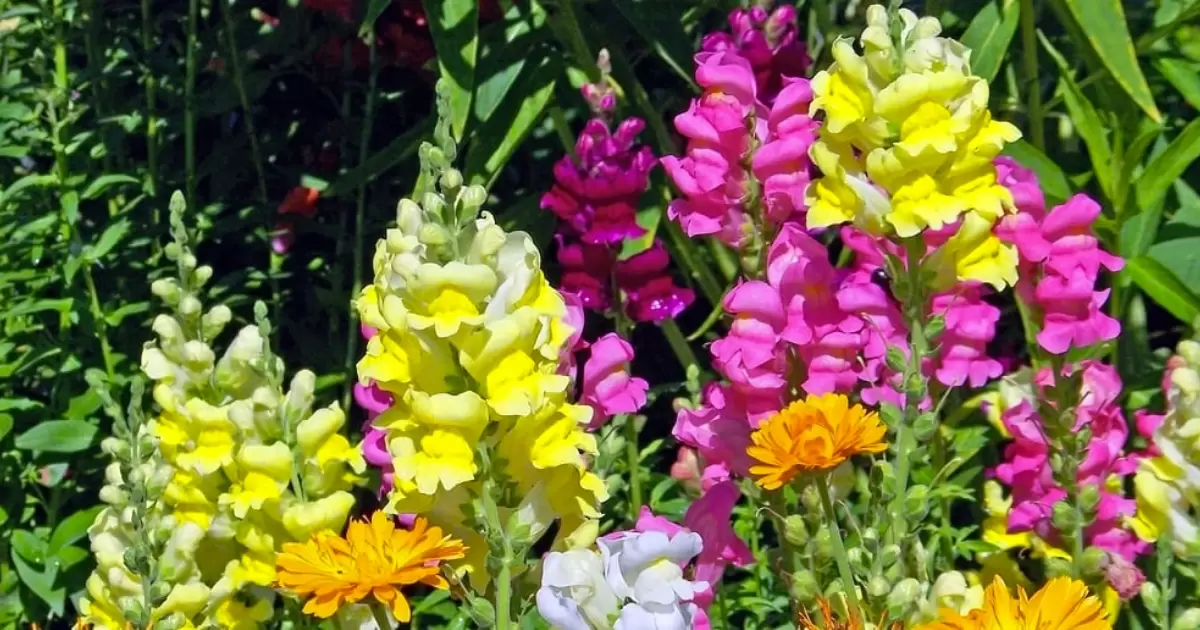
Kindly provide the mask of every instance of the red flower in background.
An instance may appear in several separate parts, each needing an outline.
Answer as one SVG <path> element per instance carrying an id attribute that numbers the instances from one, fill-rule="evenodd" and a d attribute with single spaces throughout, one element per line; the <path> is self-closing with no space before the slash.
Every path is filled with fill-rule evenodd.
<path id="1" fill-rule="evenodd" d="M 277 214 L 281 216 L 296 215 L 309 219 L 315 217 L 317 211 L 316 203 L 320 193 L 315 189 L 303 186 L 297 186 L 292 188 L 277 209 Z M 278 254 L 285 254 L 290 248 L 294 241 L 294 224 L 292 220 L 282 218 L 276 221 L 275 231 L 271 243 L 272 249 Z"/>

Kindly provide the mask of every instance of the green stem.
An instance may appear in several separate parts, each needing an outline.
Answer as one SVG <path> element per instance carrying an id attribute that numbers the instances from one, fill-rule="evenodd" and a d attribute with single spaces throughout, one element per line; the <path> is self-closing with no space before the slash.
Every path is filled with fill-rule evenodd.
<path id="1" fill-rule="evenodd" d="M 574 151 L 575 135 L 571 130 L 564 112 L 561 107 L 554 105 L 549 108 L 552 122 L 555 130 L 565 151 L 575 159 L 576 157 Z"/>
<path id="2" fill-rule="evenodd" d="M 795 575 L 801 568 L 799 552 L 788 538 L 786 534 L 786 519 L 789 511 L 782 490 L 767 492 L 767 499 L 778 537 L 783 562 L 789 578 L 785 583 L 790 585 Z M 798 612 L 800 604 L 795 597 L 788 597 L 792 605 L 792 613 L 794 617 Z M 798 489 L 797 496 L 803 493 L 802 485 Z"/>
<path id="3" fill-rule="evenodd" d="M 827 476 L 816 482 L 817 487 L 828 524 L 836 562 L 847 600 L 850 616 L 862 618 L 857 596 L 853 575 L 845 548 L 833 503 L 828 489 L 831 479 Z"/>
<path id="4" fill-rule="evenodd" d="M 562 18 L 562 23 L 566 30 L 567 43 L 576 58 L 576 62 L 585 70 L 591 83 L 598 83 L 602 78 L 601 72 L 597 64 L 595 56 L 591 54 L 576 15 L 574 5 L 574 0 L 563 0 L 560 5 L 560 14 Z"/>
<path id="5" fill-rule="evenodd" d="M 342 94 L 339 110 L 339 121 L 348 128 L 352 105 L 350 85 L 353 71 L 351 51 L 351 40 L 347 39 L 343 46 L 341 81 Z M 338 237 L 335 246 L 334 261 L 346 261 L 346 245 L 350 240 L 348 234 L 351 212 L 343 211 L 339 213 Z M 345 286 L 346 274 L 340 266 L 333 276 L 333 295 L 346 296 Z M 339 333 L 354 334 L 354 313 L 346 312 L 345 331 L 339 328 L 330 330 L 331 346 Z M 341 134 L 341 139 L 338 149 L 338 163 L 342 163 L 349 154 L 349 144 L 350 134 Z M 341 169 L 339 176 L 344 173 L 346 169 Z M 413 198 L 420 198 L 414 193 Z"/>
<path id="6" fill-rule="evenodd" d="M 907 292 L 904 306 L 910 331 L 910 357 L 904 373 L 905 404 L 900 425 L 897 429 L 896 451 L 897 457 L 896 485 L 892 508 L 893 523 L 890 532 L 890 539 L 903 550 L 906 544 L 907 516 L 905 512 L 905 503 L 910 464 L 915 448 L 910 429 L 920 414 L 919 407 L 926 394 L 927 386 L 922 374 L 921 360 L 929 352 L 924 330 L 925 318 L 923 282 L 921 264 L 925 246 L 918 238 L 907 241 Z M 919 387 L 912 387 L 914 381 L 919 381 Z"/>
<path id="7" fill-rule="evenodd" d="M 666 319 L 660 324 L 660 328 L 673 352 L 686 372 L 690 366 L 698 365 L 698 361 L 689 343 L 676 323 L 673 319 Z"/>
<path id="8" fill-rule="evenodd" d="M 626 443 L 626 457 L 629 470 L 630 522 L 636 522 L 643 502 L 642 488 L 640 470 L 640 459 L 639 436 L 634 415 L 625 415 L 624 424 Z"/>
<path id="9" fill-rule="evenodd" d="M 673 252 L 675 258 L 689 271 L 692 278 L 698 285 L 701 292 L 712 305 L 716 306 L 722 303 L 724 292 L 722 287 L 710 268 L 700 258 L 695 242 L 683 234 L 682 230 L 675 221 L 666 220 L 665 224 L 668 240 L 668 246 Z"/>
<path id="10" fill-rule="evenodd" d="M 265 205 L 268 201 L 268 196 L 265 171 L 255 127 L 254 119 L 245 85 L 235 33 L 236 27 L 230 6 L 225 6 L 221 10 L 225 24 L 228 54 L 236 88 L 243 114 L 251 151 L 252 158 L 257 176 L 257 185 L 260 202 Z"/>
<path id="11" fill-rule="evenodd" d="M 369 607 L 376 622 L 380 630 L 392 630 L 395 626 L 380 603 L 371 603 Z"/>
<path id="12" fill-rule="evenodd" d="M 1031 144 L 1040 150 L 1045 150 L 1044 117 L 1038 72 L 1038 47 L 1033 0 L 1021 0 L 1020 9 L 1024 71 L 1027 84 L 1027 113 L 1029 125 L 1029 139 Z"/>
<path id="13" fill-rule="evenodd" d="M 492 550 L 499 548 L 501 555 L 499 559 L 499 568 L 495 577 L 495 598 L 494 605 L 496 616 L 495 630 L 509 630 L 514 627 L 511 616 L 512 584 L 512 568 L 516 559 L 513 548 L 503 524 L 496 501 L 499 491 L 493 478 L 489 477 L 485 478 L 480 498 L 484 514 L 489 542 L 488 548 Z"/>
<path id="14" fill-rule="evenodd" d="M 370 153 L 370 147 L 377 96 L 377 88 L 379 67 L 376 43 L 372 34 L 366 39 L 370 50 L 370 71 L 358 163 L 360 166 L 366 162 Z M 365 182 L 359 185 L 355 216 L 352 269 L 353 273 L 352 295 L 357 296 L 363 285 L 363 250 L 367 193 L 367 186 Z M 351 304 L 349 324 L 347 328 L 344 365 L 345 373 L 351 374 L 355 363 L 359 333 L 353 325 L 356 312 L 355 307 Z M 343 408 L 349 408 L 354 378 L 350 378 L 343 394 Z"/>
<path id="15" fill-rule="evenodd" d="M 737 277 L 739 270 L 739 263 L 731 251 L 722 243 L 713 237 L 705 240 L 706 241 L 721 274 L 727 280 L 732 280 Z"/>
<path id="16" fill-rule="evenodd" d="M 186 63 L 184 128 L 185 136 L 185 167 L 186 175 L 185 196 L 188 208 L 197 208 L 196 201 L 196 117 L 195 86 L 196 82 L 199 8 L 199 0 L 189 0 L 187 27 Z"/>

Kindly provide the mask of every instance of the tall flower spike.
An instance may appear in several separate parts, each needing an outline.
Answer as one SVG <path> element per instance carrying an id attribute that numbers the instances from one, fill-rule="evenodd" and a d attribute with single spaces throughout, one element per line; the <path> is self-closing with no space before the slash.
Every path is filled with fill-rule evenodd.
<path id="1" fill-rule="evenodd" d="M 593 414 L 590 407 L 567 402 L 571 377 L 563 367 L 564 345 L 573 340 L 563 297 L 549 285 L 541 269 L 539 253 L 526 233 L 504 231 L 482 207 L 488 195 L 481 186 L 464 185 L 461 174 L 449 165 L 455 151 L 445 116 L 434 131 L 440 147 L 424 144 L 420 151 L 427 188 L 418 201 L 405 199 L 399 203 L 396 223 L 376 245 L 373 283 L 364 289 L 356 304 L 363 323 L 376 331 L 357 367 L 361 382 L 372 382 L 391 399 L 373 423 L 393 464 L 393 487 L 388 496 L 388 511 L 420 515 L 466 543 L 470 550 L 457 567 L 468 572 L 475 590 L 485 591 L 492 576 L 482 568 L 489 540 L 506 535 L 515 544 L 531 544 L 558 518 L 560 547 L 593 531 L 597 505 L 606 496 L 604 483 L 587 469 L 585 456 L 596 451 L 595 438 L 584 431 Z M 523 531 L 501 531 L 503 524 L 486 520 L 488 500 L 528 518 Z"/>

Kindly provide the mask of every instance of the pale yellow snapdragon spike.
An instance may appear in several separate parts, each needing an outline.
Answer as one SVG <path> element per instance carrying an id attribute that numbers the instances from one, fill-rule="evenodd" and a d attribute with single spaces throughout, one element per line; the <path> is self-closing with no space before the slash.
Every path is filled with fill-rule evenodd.
<path id="1" fill-rule="evenodd" d="M 945 255 L 956 279 L 977 280 L 1002 288 L 1015 282 L 1015 250 L 993 238 L 984 238 L 998 219 L 1012 208 L 1011 194 L 998 183 L 993 162 L 1005 145 L 1021 137 L 1015 125 L 994 120 L 988 109 L 988 82 L 970 73 L 970 51 L 960 43 L 940 36 L 941 26 L 935 18 L 919 18 L 905 8 L 898 11 L 899 35 L 894 38 L 888 11 L 878 4 L 867 9 L 867 26 L 860 39 L 861 55 L 850 40 L 839 40 L 832 45 L 833 63 L 813 78 L 812 114 L 824 117 L 810 156 L 821 173 L 807 189 L 808 227 L 817 229 L 850 222 L 873 234 L 909 238 L 963 221 L 965 234 L 954 241 Z"/>
<path id="2" fill-rule="evenodd" d="M 1197 524 L 1197 515 L 1200 511 L 1200 343 L 1186 339 L 1179 344 L 1176 355 L 1168 364 L 1170 371 L 1167 395 L 1167 414 L 1153 436 L 1153 444 L 1160 450 L 1160 455 L 1142 460 L 1135 478 L 1137 513 L 1131 524 L 1138 536 L 1147 541 L 1155 541 L 1169 530 L 1172 549 L 1182 557 L 1200 553 L 1200 528 Z"/>
<path id="3" fill-rule="evenodd" d="M 179 264 L 180 279 L 155 281 L 153 290 L 174 312 L 156 317 L 153 327 L 158 340 L 144 348 L 141 364 L 161 413 L 144 426 L 139 446 L 152 453 L 162 468 L 144 476 L 157 488 L 146 492 L 152 530 L 165 547 L 157 559 L 156 601 L 161 602 L 148 616 L 158 626 L 171 629 L 192 627 L 253 628 L 270 621 L 274 613 L 275 556 L 284 543 L 306 540 L 320 530 L 341 530 L 355 504 L 350 490 L 362 481 L 365 465 L 360 448 L 341 434 L 346 418 L 337 404 L 314 410 L 315 374 L 299 370 L 286 388 L 281 380 L 286 367 L 269 349 L 265 306 L 255 306 L 258 325 L 244 326 L 221 353 L 208 344 L 232 318 L 229 309 L 219 305 L 204 312 L 198 293 L 213 271 L 200 265 L 187 248 L 180 207 L 173 198 L 172 222 L 177 241 L 167 246 L 168 256 Z M 124 565 L 133 525 L 123 516 L 117 518 L 102 513 L 91 533 L 99 568 L 89 581 L 83 620 L 105 626 L 125 628 L 124 622 L 143 613 L 141 577 Z M 120 483 L 113 482 L 101 496 L 123 515 L 131 498 Z"/>
<path id="4" fill-rule="evenodd" d="M 392 405 L 373 421 L 384 433 L 394 472 L 394 486 L 387 501 L 389 511 L 420 514 L 468 545 L 467 557 L 458 563 L 476 590 L 485 590 L 491 578 L 483 569 L 489 544 L 475 504 L 483 498 L 493 501 L 503 524 L 515 513 L 525 539 L 540 536 L 556 518 L 561 520 L 559 545 L 587 533 L 606 492 L 603 482 L 587 470 L 586 456 L 596 452 L 595 439 L 585 431 L 592 409 L 567 402 L 570 378 L 560 373 L 560 354 L 572 331 L 565 323 L 566 305 L 542 274 L 540 254 L 527 234 L 503 230 L 481 206 L 488 196 L 480 186 L 466 186 L 440 150 L 427 145 L 421 149 L 427 164 L 437 153 L 436 189 L 398 203 L 396 223 L 377 244 L 373 263 L 375 276 L 355 302 L 363 323 L 377 330 L 358 365 L 359 377 L 392 395 Z"/>

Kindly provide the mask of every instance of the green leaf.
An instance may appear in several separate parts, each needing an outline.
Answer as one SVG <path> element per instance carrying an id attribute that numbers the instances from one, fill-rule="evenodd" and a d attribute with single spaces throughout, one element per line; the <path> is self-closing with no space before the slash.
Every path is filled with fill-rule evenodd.
<path id="1" fill-rule="evenodd" d="M 1020 6 L 1018 0 L 999 0 L 987 2 L 971 21 L 961 39 L 962 43 L 971 49 L 971 70 L 976 74 L 986 79 L 989 83 L 994 80 L 1000 69 L 1019 22 Z"/>
<path id="2" fill-rule="evenodd" d="M 397 137 L 385 147 L 372 155 L 360 165 L 348 171 L 332 183 L 320 194 L 324 198 L 332 198 L 352 193 L 362 184 L 377 177 L 415 153 L 421 142 L 431 134 L 435 120 L 434 117 L 428 117 Z"/>
<path id="3" fill-rule="evenodd" d="M 678 5 L 674 8 L 663 6 L 671 4 L 666 0 L 616 0 L 614 4 L 636 32 L 643 38 L 677 75 L 684 79 L 690 85 L 695 85 L 692 73 L 694 47 L 678 17 L 682 12 L 683 6 Z"/>
<path id="4" fill-rule="evenodd" d="M 1156 260 L 1147 256 L 1141 256 L 1128 261 L 1126 268 L 1134 281 L 1145 293 L 1178 319 L 1190 325 L 1200 313 L 1200 297 L 1181 282 L 1171 271 Z"/>
<path id="5" fill-rule="evenodd" d="M 20 398 L 21 399 L 3 398 L 0 401 L 0 411 L 16 410 L 21 411 L 25 411 L 45 406 L 41 403 L 33 400 Z"/>
<path id="6" fill-rule="evenodd" d="M 14 425 L 14 420 L 12 415 L 5 413 L 0 413 L 0 440 L 3 440 L 11 431 Z"/>
<path id="7" fill-rule="evenodd" d="M 540 119 L 553 91 L 557 79 L 561 72 L 561 59 L 546 54 L 546 48 L 535 53 L 539 58 L 536 63 L 528 62 L 518 82 L 518 87 L 512 90 L 493 116 L 477 131 L 466 160 L 466 172 L 472 182 L 481 182 L 489 187 L 520 144 L 529 134 Z"/>
<path id="8" fill-rule="evenodd" d="M 63 613 L 66 593 L 65 588 L 54 588 L 55 579 L 57 575 L 57 565 L 47 567 L 42 571 L 37 570 L 13 551 L 12 558 L 14 567 L 23 584 L 39 598 L 47 604 L 55 615 L 60 617 Z"/>
<path id="9" fill-rule="evenodd" d="M 1125 14 L 1120 0 L 1062 0 L 1099 58 L 1119 85 L 1154 122 L 1161 122 L 1162 118 L 1146 80 L 1138 63 L 1136 52 L 1128 30 Z"/>
<path id="10" fill-rule="evenodd" d="M 12 532 L 11 541 L 13 551 L 28 561 L 40 564 L 44 562 L 47 555 L 47 544 L 35 534 L 27 530 L 19 529 Z"/>
<path id="11" fill-rule="evenodd" d="M 121 184 L 138 184 L 139 180 L 131 176 L 123 174 L 107 174 L 99 177 L 92 181 L 85 189 L 82 194 L 82 199 L 87 200 L 98 198 L 102 194 L 110 187 Z"/>
<path id="12" fill-rule="evenodd" d="M 526 63 L 528 51 L 537 46 L 544 40 L 548 30 L 542 28 L 546 22 L 546 12 L 537 1 L 530 0 L 528 10 L 514 4 L 506 13 L 503 21 L 491 24 L 481 30 L 479 60 L 476 70 L 476 89 L 472 106 L 475 119 L 481 123 L 488 120 L 514 85 Z"/>
<path id="13" fill-rule="evenodd" d="M 130 227 L 130 223 L 123 218 L 112 223 L 106 228 L 97 241 L 89 250 L 88 255 L 93 261 L 100 260 L 112 250 L 120 241 Z"/>
<path id="14" fill-rule="evenodd" d="M 87 449 L 91 444 L 97 430 L 96 425 L 80 420 L 54 420 L 41 423 L 18 436 L 15 441 L 16 447 L 25 450 L 44 452 L 73 453 Z"/>
<path id="15" fill-rule="evenodd" d="M 1059 203 L 1070 197 L 1072 188 L 1066 176 L 1057 164 L 1034 146 L 1023 140 L 1008 144 L 1002 152 L 1036 173 L 1041 187 L 1047 198 L 1048 203 Z"/>
<path id="16" fill-rule="evenodd" d="M 1188 124 L 1163 152 L 1151 159 L 1135 182 L 1135 194 L 1140 209 L 1162 199 L 1169 188 L 1200 155 L 1200 118 Z"/>
<path id="17" fill-rule="evenodd" d="M 437 54 L 440 76 L 448 81 L 450 88 L 449 96 L 452 115 L 452 128 L 456 138 L 461 142 L 464 136 L 470 112 L 472 95 L 475 88 L 475 76 L 478 46 L 478 0 L 423 0 Z"/>
<path id="18" fill-rule="evenodd" d="M 391 4 L 391 0 L 369 0 L 359 32 L 359 38 L 365 38 L 371 34 L 375 23 L 387 7 Z"/>
<path id="19" fill-rule="evenodd" d="M 64 548 L 87 536 L 87 531 L 94 521 L 96 516 L 102 508 L 98 506 L 92 508 L 75 512 L 58 523 L 50 537 L 46 550 L 48 554 L 56 554 Z"/>
<path id="20" fill-rule="evenodd" d="M 1071 76 L 1071 69 L 1062 55 L 1039 31 L 1038 35 L 1043 45 L 1059 67 L 1060 73 L 1060 82 L 1059 87 L 1073 123 L 1086 144 L 1094 171 L 1106 196 L 1112 199 L 1115 193 L 1114 187 L 1112 150 L 1106 137 L 1105 130 L 1108 126 L 1100 117 L 1096 109 Z"/>
<path id="21" fill-rule="evenodd" d="M 1196 109 L 1200 109 L 1200 65 L 1180 58 L 1159 58 L 1154 61 L 1155 66 L 1163 76 L 1180 94 L 1189 105 Z"/>
<path id="22" fill-rule="evenodd" d="M 0 205 L 15 198 L 18 193 L 26 188 L 37 187 L 45 187 L 53 185 L 56 181 L 55 175 L 27 175 L 19 179 L 6 189 L 0 192 Z"/>

